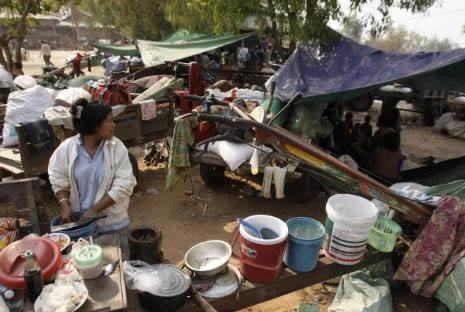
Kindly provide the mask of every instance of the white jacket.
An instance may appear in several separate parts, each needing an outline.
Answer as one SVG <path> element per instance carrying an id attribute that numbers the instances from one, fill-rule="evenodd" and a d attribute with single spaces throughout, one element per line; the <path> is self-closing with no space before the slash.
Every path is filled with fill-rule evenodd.
<path id="1" fill-rule="evenodd" d="M 114 200 L 115 204 L 100 212 L 108 217 L 98 221 L 98 225 L 103 226 L 118 223 L 128 216 L 127 210 L 129 205 L 129 200 L 136 185 L 136 180 L 133 174 L 132 167 L 129 158 L 128 151 L 124 144 L 115 136 L 111 140 L 107 140 L 104 145 L 105 174 L 97 192 L 94 204 L 98 202 L 106 193 Z M 80 203 L 78 191 L 74 176 L 74 166 L 78 153 L 79 135 L 67 139 L 57 148 L 50 159 L 48 170 L 49 178 L 52 188 L 55 193 L 65 190 L 70 192 L 70 201 L 72 210 L 77 212 L 80 211 Z"/>

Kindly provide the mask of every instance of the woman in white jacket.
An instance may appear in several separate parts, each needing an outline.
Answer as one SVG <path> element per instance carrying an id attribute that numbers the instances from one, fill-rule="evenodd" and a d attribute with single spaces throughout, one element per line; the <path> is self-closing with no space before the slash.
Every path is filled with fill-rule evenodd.
<path id="1" fill-rule="evenodd" d="M 48 171 L 51 185 L 61 209 L 62 222 L 68 222 L 73 221 L 73 213 L 82 213 L 80 220 L 85 220 L 98 215 L 106 215 L 107 217 L 98 221 L 98 233 L 127 229 L 129 222 L 127 211 L 130 197 L 136 184 L 127 149 L 119 139 L 113 136 L 115 125 L 113 121 L 112 109 L 110 107 L 96 104 L 88 104 L 85 100 L 77 102 L 72 108 L 73 122 L 75 130 L 78 134 L 64 141 L 56 150 L 50 159 Z"/>

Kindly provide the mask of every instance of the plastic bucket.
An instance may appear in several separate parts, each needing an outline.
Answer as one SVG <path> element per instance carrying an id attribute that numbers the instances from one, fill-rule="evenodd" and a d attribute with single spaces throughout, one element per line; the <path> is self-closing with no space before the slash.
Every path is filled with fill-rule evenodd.
<path id="1" fill-rule="evenodd" d="M 325 235 L 325 227 L 319 222 L 310 218 L 301 217 L 297 217 L 288 220 L 286 223 L 289 231 L 289 241 L 284 258 L 284 262 L 288 267 L 297 272 L 308 272 L 312 270 L 316 267 L 319 256 L 320 249 Z"/>
<path id="2" fill-rule="evenodd" d="M 330 197 L 326 205 L 327 218 L 325 226 L 326 232 L 323 248 L 325 255 L 333 261 L 340 264 L 347 265 L 353 265 L 358 263 L 362 260 L 366 247 L 370 232 L 377 218 L 377 209 L 373 203 L 361 197 L 348 194 L 338 194 Z"/>
<path id="3" fill-rule="evenodd" d="M 260 239 L 254 236 L 247 228 L 242 225 L 239 228 L 240 254 L 240 270 L 246 279 L 254 282 L 263 283 L 267 283 L 271 282 L 278 277 L 282 267 L 282 261 L 285 248 L 287 243 L 288 233 L 288 227 L 283 221 L 275 217 L 267 215 L 255 215 L 246 218 L 244 220 L 256 225 L 260 228 L 265 227 L 270 229 L 277 233 L 278 237 L 274 239 Z"/>

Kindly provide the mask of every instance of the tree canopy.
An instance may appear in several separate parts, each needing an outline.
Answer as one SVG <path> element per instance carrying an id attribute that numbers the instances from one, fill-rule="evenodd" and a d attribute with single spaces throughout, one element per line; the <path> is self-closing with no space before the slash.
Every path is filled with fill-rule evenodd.
<path id="1" fill-rule="evenodd" d="M 288 37 L 292 49 L 296 41 L 321 38 L 327 33 L 327 23 L 332 20 L 341 22 L 351 14 L 355 12 L 360 12 L 363 7 L 370 4 L 378 5 L 376 13 L 366 15 L 363 19 L 365 24 L 371 26 L 371 32 L 376 33 L 382 31 L 390 22 L 390 10 L 395 7 L 415 13 L 424 12 L 439 0 L 350 0 L 350 11 L 348 15 L 341 6 L 338 0 L 253 0 L 241 1 L 219 0 L 170 0 L 166 4 L 167 19 L 176 26 L 197 31 L 213 31 L 218 33 L 239 31 L 243 27 L 248 19 L 254 19 L 261 32 L 267 31 L 273 42 Z"/>
<path id="2" fill-rule="evenodd" d="M 42 14 L 46 14 L 50 12 L 58 11 L 69 0 L 0 0 L 0 12 L 2 15 L 2 20 L 0 23 L 0 63 L 6 68 L 11 71 L 13 70 L 14 62 L 21 62 L 21 48 L 25 37 L 29 28 L 34 25 L 34 21 L 31 15 Z M 14 43 L 14 52 L 9 43 Z"/>
<path id="3" fill-rule="evenodd" d="M 117 1 L 111 0 L 80 0 L 79 4 L 81 9 L 92 16 L 86 22 L 98 22 L 104 26 L 113 28 L 124 36 L 134 39 L 139 39 L 158 40 L 168 35 L 174 30 L 171 24 L 165 19 L 165 15 L 163 10 L 165 1 L 161 0 L 121 0 Z"/>
<path id="4" fill-rule="evenodd" d="M 367 44 L 380 49 L 393 52 L 412 53 L 423 51 L 442 51 L 457 48 L 457 45 L 448 39 L 440 39 L 436 37 L 431 37 L 423 36 L 413 31 L 409 31 L 403 27 L 390 27 L 381 37 L 373 37 L 366 41 Z"/>

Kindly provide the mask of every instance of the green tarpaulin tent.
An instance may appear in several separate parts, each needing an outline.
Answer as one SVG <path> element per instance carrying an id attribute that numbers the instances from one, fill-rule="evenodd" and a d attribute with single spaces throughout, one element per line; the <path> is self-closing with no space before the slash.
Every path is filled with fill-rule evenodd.
<path id="1" fill-rule="evenodd" d="M 124 56 L 135 56 L 139 57 L 141 55 L 135 45 L 122 45 L 100 44 L 94 44 L 95 47 L 101 52 L 102 52 L 115 55 Z"/>
<path id="2" fill-rule="evenodd" d="M 161 41 L 156 41 L 138 40 L 137 43 L 143 61 L 146 66 L 154 66 L 162 64 L 166 62 L 172 62 L 193 56 L 231 44 L 248 38 L 257 34 L 253 32 L 239 35 L 225 35 L 219 36 L 212 34 L 206 34 L 190 33 L 186 31 L 178 31 Z"/>

